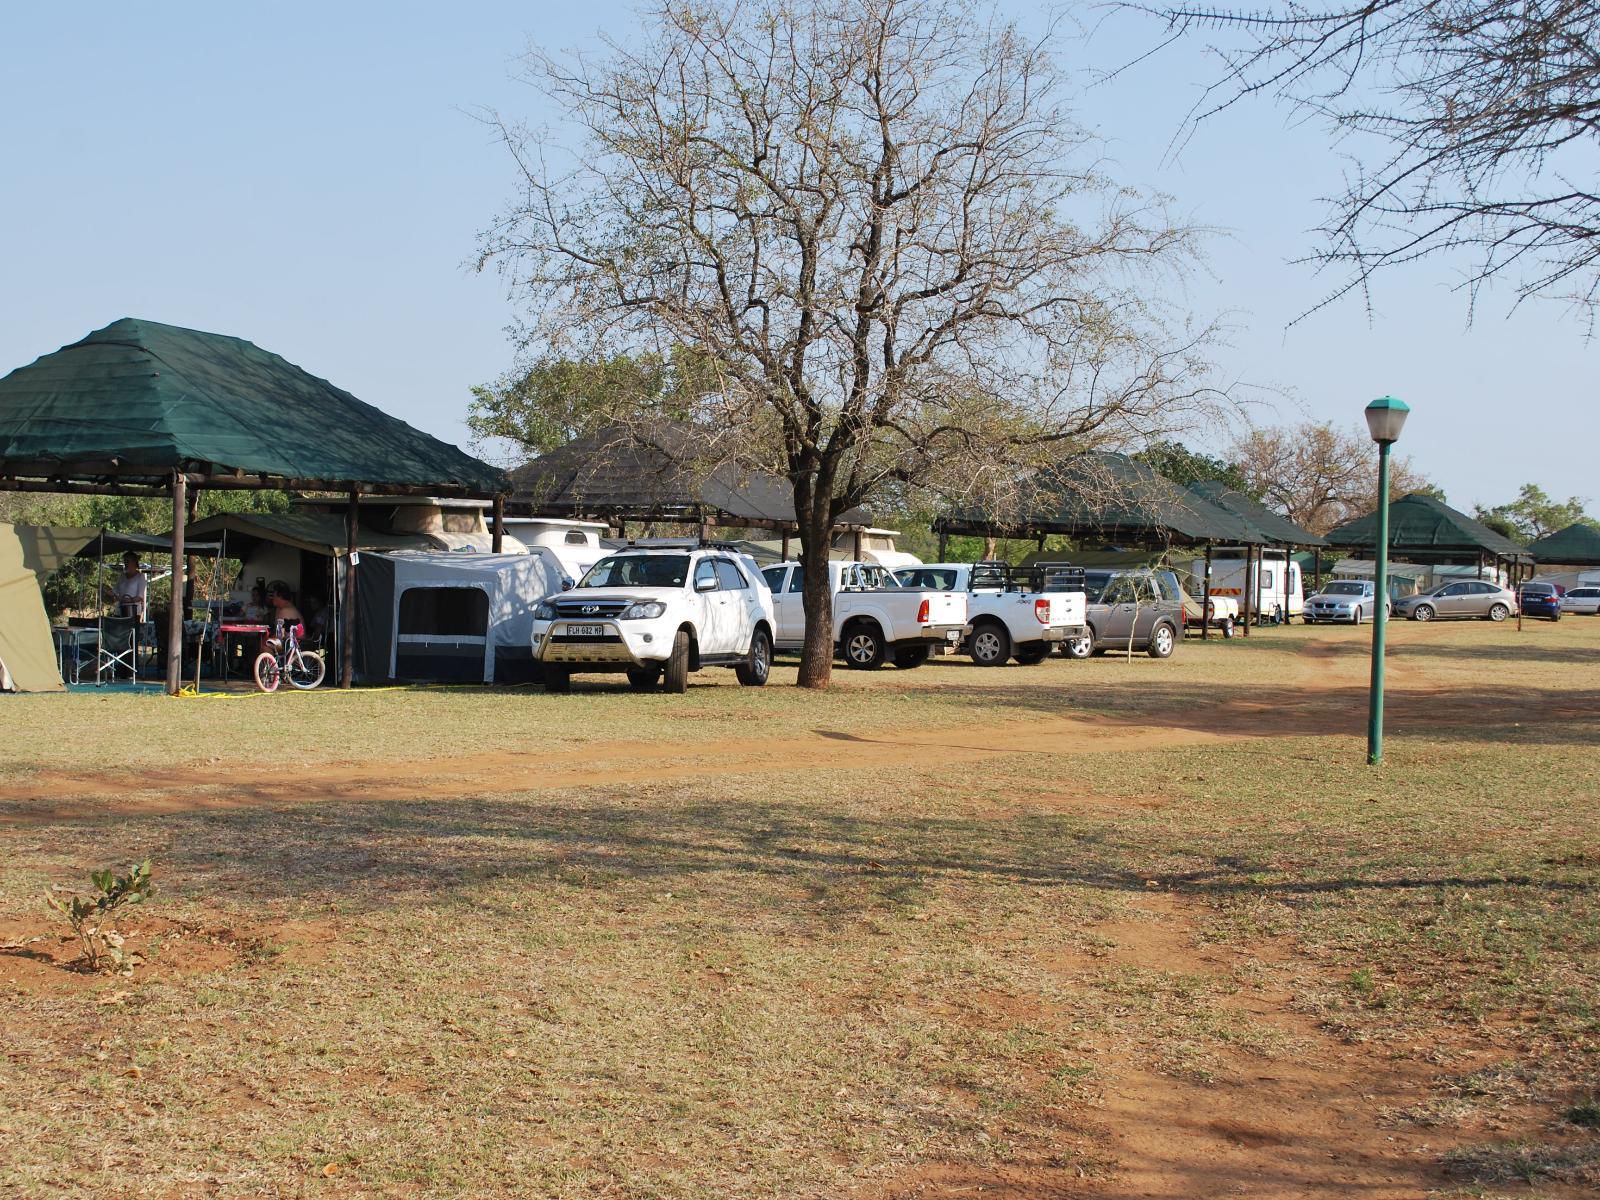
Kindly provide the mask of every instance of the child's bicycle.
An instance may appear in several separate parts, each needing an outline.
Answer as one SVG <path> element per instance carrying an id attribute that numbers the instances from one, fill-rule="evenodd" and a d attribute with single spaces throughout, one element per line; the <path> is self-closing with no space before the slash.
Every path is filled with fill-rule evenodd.
<path id="1" fill-rule="evenodd" d="M 276 691 L 281 681 L 286 680 L 292 688 L 303 690 L 315 689 L 324 679 L 326 666 L 322 651 L 304 651 L 299 644 L 304 631 L 303 623 L 295 622 L 286 628 L 280 622 L 277 635 L 266 640 L 264 649 L 256 658 L 253 672 L 256 685 L 260 691 L 268 693 Z"/>

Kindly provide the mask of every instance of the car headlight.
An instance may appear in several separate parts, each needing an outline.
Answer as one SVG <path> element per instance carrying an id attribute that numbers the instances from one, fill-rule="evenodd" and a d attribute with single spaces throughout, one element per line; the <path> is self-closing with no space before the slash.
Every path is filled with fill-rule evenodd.
<path id="1" fill-rule="evenodd" d="M 537 621 L 544 622 L 555 620 L 557 615 L 554 605 L 549 602 L 540 602 L 534 610 L 533 619 Z"/>
<path id="2" fill-rule="evenodd" d="M 645 601 L 631 604 L 619 614 L 620 619 L 629 620 L 659 618 L 665 611 L 665 604 L 655 601 Z"/>

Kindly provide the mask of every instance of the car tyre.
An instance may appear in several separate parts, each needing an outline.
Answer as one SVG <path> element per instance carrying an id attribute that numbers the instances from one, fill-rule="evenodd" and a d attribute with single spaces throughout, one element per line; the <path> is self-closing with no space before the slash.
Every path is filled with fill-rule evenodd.
<path id="1" fill-rule="evenodd" d="M 1068 639 L 1062 643 L 1062 652 L 1064 656 L 1078 660 L 1086 660 L 1094 654 L 1094 633 L 1092 628 L 1086 630 L 1085 636 Z"/>
<path id="2" fill-rule="evenodd" d="M 1226 639 L 1233 639 L 1236 635 L 1236 627 L 1234 619 L 1231 616 L 1224 619 L 1222 626 L 1222 636 Z"/>
<path id="3" fill-rule="evenodd" d="M 1509 609 L 1504 603 L 1495 603 L 1489 610 L 1487 616 L 1488 620 L 1495 622 L 1503 622 L 1509 615 Z"/>
<path id="4" fill-rule="evenodd" d="M 865 670 L 876 669 L 882 665 L 887 650 L 880 630 L 874 622 L 862 620 L 845 629 L 842 639 L 845 665 L 850 669 Z"/>
<path id="5" fill-rule="evenodd" d="M 896 667 L 900 669 L 913 669 L 921 666 L 928 662 L 931 656 L 931 648 L 926 646 L 918 646 L 899 649 L 894 652 L 893 660 Z"/>
<path id="6" fill-rule="evenodd" d="M 544 672 L 544 685 L 546 693 L 559 694 L 564 694 L 571 691 L 571 671 L 563 668 L 545 667 Z"/>
<path id="7" fill-rule="evenodd" d="M 1008 632 L 1000 625 L 990 620 L 979 624 L 973 633 L 969 642 L 969 654 L 975 664 L 984 667 L 1004 666 L 1011 656 L 1011 642 Z"/>
<path id="8" fill-rule="evenodd" d="M 1147 646 L 1147 653 L 1151 658 L 1162 659 L 1168 658 L 1172 655 L 1176 642 L 1176 632 L 1170 624 L 1159 623 L 1151 632 Z"/>
<path id="9" fill-rule="evenodd" d="M 1431 605 L 1422 604 L 1415 607 L 1411 614 L 1412 619 L 1417 621 L 1424 622 L 1432 620 L 1435 615 L 1435 611 Z"/>
<path id="10" fill-rule="evenodd" d="M 765 684 L 770 674 L 772 658 L 772 648 L 770 638 L 764 629 L 758 629 L 753 632 L 746 662 L 736 666 L 735 671 L 739 683 L 744 686 L 760 687 Z"/>
<path id="11" fill-rule="evenodd" d="M 669 657 L 665 665 L 663 676 L 663 688 L 669 694 L 683 694 L 686 690 L 689 671 L 690 649 L 689 633 L 680 629 L 675 635 Z"/>

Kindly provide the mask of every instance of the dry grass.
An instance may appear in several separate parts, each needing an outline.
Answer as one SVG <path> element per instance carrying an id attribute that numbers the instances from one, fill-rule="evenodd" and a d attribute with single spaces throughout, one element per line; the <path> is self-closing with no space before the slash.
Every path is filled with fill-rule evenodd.
<path id="1" fill-rule="evenodd" d="M 166 890 L 145 915 L 152 961 L 130 980 L 88 981 L 34 957 L 0 956 L 7 1035 L 0 1071 L 0 1189 L 18 1196 L 482 1195 L 664 1197 L 868 1195 L 921 1163 L 1018 1164 L 1105 1179 L 1115 1157 L 1096 1106 L 1129 1064 L 1180 1084 L 1222 1087 L 1243 1062 L 1325 1054 L 1330 1035 L 1374 1058 L 1421 1063 L 1439 1084 L 1389 1115 L 1451 1157 L 1440 1187 L 1501 1187 L 1514 1177 L 1579 1187 L 1594 1168 L 1594 1132 L 1562 1118 L 1590 1093 L 1600 1041 L 1600 772 L 1595 771 L 1600 620 L 1526 628 L 1396 626 L 1389 761 L 1376 773 L 1361 763 L 1361 631 L 1292 629 L 1182 650 L 1171 662 L 1102 660 L 990 671 L 948 664 L 840 678 L 824 698 L 776 685 L 753 693 L 712 672 L 686 697 L 638 697 L 604 683 L 569 697 L 454 690 L 204 701 L 79 696 L 5 700 L 4 777 L 63 801 L 61 768 L 99 772 L 159 763 L 194 773 L 161 791 L 226 798 L 242 758 L 300 773 L 304 794 L 232 807 L 101 805 L 94 816 L 0 824 L 0 943 L 50 928 L 37 894 L 98 866 L 153 856 Z M 717 775 L 544 785 L 536 774 L 441 791 L 420 772 L 414 795 L 340 795 L 337 765 L 497 750 L 592 749 L 643 741 L 679 758 L 712 741 L 739 745 L 735 767 Z M 1139 747 L 1086 756 L 1020 746 L 953 768 L 937 756 L 862 766 L 864 750 L 839 742 L 836 761 L 798 768 L 747 746 L 828 731 L 947 730 L 953 742 L 1066 712 L 1141 731 Z M 1226 743 L 1166 744 L 1194 729 L 1241 735 Z"/>

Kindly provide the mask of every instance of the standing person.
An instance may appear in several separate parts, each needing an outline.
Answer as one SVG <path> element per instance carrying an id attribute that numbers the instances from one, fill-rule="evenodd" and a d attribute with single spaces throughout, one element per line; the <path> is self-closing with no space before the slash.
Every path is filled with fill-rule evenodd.
<path id="1" fill-rule="evenodd" d="M 147 603 L 147 582 L 141 570 L 138 555 L 130 550 L 123 556 L 124 572 L 111 587 L 104 589 L 117 604 L 117 616 L 144 621 L 146 617 Z"/>

